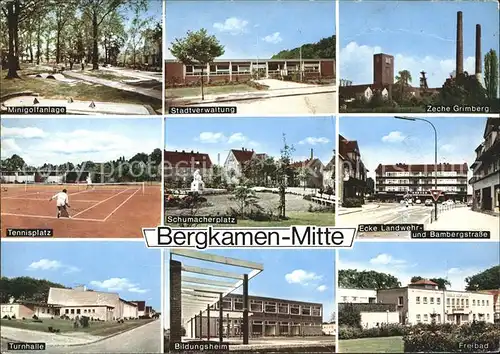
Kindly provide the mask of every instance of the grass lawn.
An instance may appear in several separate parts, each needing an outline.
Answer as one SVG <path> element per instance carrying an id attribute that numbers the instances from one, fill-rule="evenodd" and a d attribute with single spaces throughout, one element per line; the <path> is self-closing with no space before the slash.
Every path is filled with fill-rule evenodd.
<path id="1" fill-rule="evenodd" d="M 153 320 L 130 320 L 123 323 L 117 323 L 116 321 L 104 322 L 95 322 L 91 321 L 89 328 L 79 328 L 77 329 L 73 328 L 73 320 L 51 319 L 43 319 L 43 323 L 34 322 L 30 319 L 22 320 L 17 319 L 15 320 L 11 320 L 1 319 L 0 322 L 1 326 L 12 327 L 29 330 L 48 332 L 48 327 L 52 327 L 55 329 L 59 329 L 61 333 L 66 332 L 83 332 L 97 336 L 107 336 L 119 332 L 134 328 L 152 321 Z"/>
<path id="2" fill-rule="evenodd" d="M 255 88 L 244 84 L 237 84 L 235 85 L 209 86 L 204 87 L 204 95 L 219 94 L 226 94 L 242 92 L 250 92 L 259 91 Z M 186 97 L 197 96 L 201 96 L 201 87 L 183 87 L 181 88 L 166 88 L 166 98 Z"/>
<path id="3" fill-rule="evenodd" d="M 404 353 L 404 347 L 402 337 L 398 336 L 394 336 L 392 337 L 362 338 L 358 339 L 340 340 L 338 345 L 339 353 Z"/>
<path id="4" fill-rule="evenodd" d="M 29 77 L 22 72 L 18 72 L 23 79 L 16 79 L 2 80 L 0 96 L 12 93 L 26 91 L 33 91 L 43 97 L 53 99 L 66 99 L 71 96 L 74 100 L 110 102 L 149 105 L 154 109 L 157 110 L 162 108 L 162 101 L 154 98 L 105 86 L 99 86 L 82 83 L 70 84 L 49 79 L 39 79 Z M 6 74 L 3 70 L 1 74 L 4 78 Z"/>
<path id="5" fill-rule="evenodd" d="M 123 80 L 130 79 L 131 77 L 124 76 L 112 73 L 110 71 L 100 70 L 86 70 L 83 72 L 76 72 L 78 73 L 104 79 L 109 80 L 121 82 Z"/>

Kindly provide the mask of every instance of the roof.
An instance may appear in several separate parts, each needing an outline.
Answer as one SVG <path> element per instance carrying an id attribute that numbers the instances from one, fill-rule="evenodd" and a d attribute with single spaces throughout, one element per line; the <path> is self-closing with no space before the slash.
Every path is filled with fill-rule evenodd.
<path id="1" fill-rule="evenodd" d="M 348 153 L 354 153 L 359 154 L 359 148 L 358 144 L 356 140 L 348 140 L 344 137 L 341 135 L 339 135 L 339 153 L 343 158 L 347 158 Z"/>
<path id="2" fill-rule="evenodd" d="M 113 293 L 94 291 L 77 290 L 73 289 L 50 288 L 49 291 L 47 303 L 53 305 L 66 306 L 108 306 L 115 307 L 119 301 L 119 297 L 117 293 Z"/>
<path id="3" fill-rule="evenodd" d="M 434 164 L 416 164 L 410 165 L 402 163 L 397 163 L 392 165 L 385 165 L 379 164 L 375 171 L 379 174 L 387 172 L 434 172 Z M 437 171 L 446 172 L 453 172 L 451 171 L 461 172 L 466 174 L 468 170 L 468 163 L 458 164 L 441 163 L 437 165 Z"/>
<path id="4" fill-rule="evenodd" d="M 194 168 L 200 167 L 203 168 L 212 168 L 212 163 L 210 157 L 207 153 L 201 153 L 192 151 L 188 152 L 184 151 L 170 151 L 164 150 L 164 164 L 169 163 L 172 167 L 180 164 L 182 165 L 178 167 L 186 167 L 191 166 Z M 187 164 L 188 166 L 184 165 Z"/>
<path id="5" fill-rule="evenodd" d="M 299 62 L 301 58 L 291 59 L 272 59 L 252 58 L 247 58 L 243 59 L 217 59 L 213 60 L 213 63 L 218 63 L 237 62 L 242 63 L 257 62 L 261 63 L 270 62 L 274 62 L 278 63 L 287 61 L 288 62 L 296 61 Z M 329 58 L 319 58 L 315 59 L 302 59 L 302 62 L 309 62 L 328 61 L 335 62 L 335 59 Z M 167 59 L 165 63 L 175 63 L 182 64 L 178 60 L 174 59 Z"/>
<path id="6" fill-rule="evenodd" d="M 253 150 L 250 150 L 242 148 L 241 150 L 232 149 L 229 151 L 231 151 L 238 162 L 241 163 L 251 160 L 255 153 Z"/>
<path id="7" fill-rule="evenodd" d="M 138 306 L 138 304 L 137 303 L 132 301 L 128 301 L 124 299 L 120 298 L 120 302 L 121 301 L 130 305 L 134 306 Z"/>
<path id="8" fill-rule="evenodd" d="M 339 95 L 344 96 L 344 98 L 353 98 L 356 94 L 360 94 L 366 91 L 367 88 L 369 88 L 373 91 L 388 89 L 389 85 L 383 86 L 385 85 L 375 84 L 363 84 L 359 85 L 339 86 Z"/>
<path id="9" fill-rule="evenodd" d="M 438 286 L 438 284 L 429 280 L 425 279 L 422 279 L 415 282 L 412 282 L 411 285 L 427 285 Z"/>
<path id="10" fill-rule="evenodd" d="M 500 130 L 500 118 L 493 117 L 489 117 L 487 120 L 483 136 L 485 138 L 487 138 L 487 136 L 490 132 L 495 130 L 498 131 Z"/>
<path id="11" fill-rule="evenodd" d="M 300 168 L 313 165 L 314 163 L 318 162 L 322 163 L 321 162 L 318 158 L 312 158 L 314 159 L 309 159 L 302 161 L 298 161 L 290 164 L 290 167 L 293 168 Z"/>

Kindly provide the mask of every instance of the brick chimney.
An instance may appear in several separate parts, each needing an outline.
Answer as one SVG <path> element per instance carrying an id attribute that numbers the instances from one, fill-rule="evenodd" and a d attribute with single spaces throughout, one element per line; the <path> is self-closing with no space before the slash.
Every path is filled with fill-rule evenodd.
<path id="1" fill-rule="evenodd" d="M 463 74 L 463 15 L 461 11 L 457 11 L 457 28 L 456 51 L 456 76 Z"/>
<path id="2" fill-rule="evenodd" d="M 312 148 L 310 150 L 310 159 L 312 160 L 314 156 L 314 152 Z"/>
<path id="3" fill-rule="evenodd" d="M 476 29 L 475 50 L 475 73 L 476 79 L 480 82 L 481 82 L 482 76 L 482 67 L 481 46 L 481 26 L 480 24 L 476 24 Z"/>

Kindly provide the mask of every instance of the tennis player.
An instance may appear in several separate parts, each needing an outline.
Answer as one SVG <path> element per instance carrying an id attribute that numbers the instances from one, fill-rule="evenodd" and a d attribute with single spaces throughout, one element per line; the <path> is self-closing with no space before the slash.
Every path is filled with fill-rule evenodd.
<path id="1" fill-rule="evenodd" d="M 50 197 L 49 201 L 56 199 L 57 213 L 57 218 L 60 218 L 62 211 L 65 211 L 69 218 L 69 214 L 66 207 L 70 207 L 69 202 L 69 198 L 66 189 L 61 190 L 63 191 L 56 193 L 51 199 Z"/>
<path id="2" fill-rule="evenodd" d="M 87 186 L 86 189 L 87 190 L 92 188 L 92 180 L 90 174 L 89 174 L 86 179 Z"/>

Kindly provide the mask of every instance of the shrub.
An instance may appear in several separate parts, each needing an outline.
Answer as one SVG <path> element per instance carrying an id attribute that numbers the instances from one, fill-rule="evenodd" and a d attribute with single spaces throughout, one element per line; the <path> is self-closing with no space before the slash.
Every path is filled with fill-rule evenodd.
<path id="1" fill-rule="evenodd" d="M 350 326 L 340 326 L 339 329 L 339 334 L 338 332 L 339 339 L 353 339 L 360 338 L 361 334 L 361 329 L 359 328 L 354 327 Z"/>
<path id="2" fill-rule="evenodd" d="M 89 317 L 85 316 L 82 316 L 80 319 L 80 325 L 84 328 L 88 328 L 90 324 L 89 323 Z"/>
<path id="3" fill-rule="evenodd" d="M 32 317 L 33 320 L 38 320 L 38 316 L 34 315 Z"/>
<path id="4" fill-rule="evenodd" d="M 9 316 L 5 315 L 4 314 L 3 319 L 8 319 Z"/>
<path id="5" fill-rule="evenodd" d="M 361 312 L 357 309 L 351 304 L 344 304 L 341 311 L 339 311 L 338 317 L 338 321 L 340 325 L 348 326 L 357 328 L 361 328 Z"/>
<path id="6" fill-rule="evenodd" d="M 331 186 L 327 186 L 324 192 L 325 194 L 329 195 L 333 195 L 334 193 L 333 188 Z"/>
<path id="7" fill-rule="evenodd" d="M 362 198 L 345 198 L 342 204 L 342 206 L 347 208 L 362 207 L 363 203 L 363 202 Z"/>
<path id="8" fill-rule="evenodd" d="M 16 319 L 16 317 L 17 316 L 13 315 L 12 314 L 11 319 Z"/>

